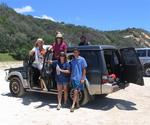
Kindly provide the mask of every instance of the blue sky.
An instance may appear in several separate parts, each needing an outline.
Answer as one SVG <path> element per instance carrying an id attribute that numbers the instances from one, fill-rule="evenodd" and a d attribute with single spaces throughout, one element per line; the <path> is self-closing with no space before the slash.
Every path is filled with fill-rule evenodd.
<path id="1" fill-rule="evenodd" d="M 124 29 L 129 27 L 133 27 L 142 28 L 150 31 L 150 0 L 0 0 L 0 3 L 5 3 L 9 6 L 16 9 L 16 11 L 26 15 L 32 15 L 41 18 L 45 18 L 57 21 L 74 24 L 79 25 L 84 25 L 88 27 L 90 27 L 101 30 L 113 30 Z"/>

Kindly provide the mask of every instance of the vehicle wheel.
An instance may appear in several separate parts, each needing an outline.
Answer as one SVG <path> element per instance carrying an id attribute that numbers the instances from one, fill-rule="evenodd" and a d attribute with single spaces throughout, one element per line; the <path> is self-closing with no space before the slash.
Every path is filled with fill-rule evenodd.
<path id="1" fill-rule="evenodd" d="M 102 94 L 98 96 L 101 98 L 105 98 L 108 94 Z"/>
<path id="2" fill-rule="evenodd" d="M 90 99 L 89 94 L 87 90 L 87 88 L 86 88 L 82 91 L 80 91 L 79 96 L 79 101 L 80 105 L 84 105 L 87 104 Z M 74 91 L 73 89 L 70 89 L 69 94 L 69 99 L 72 103 L 73 99 L 73 95 Z"/>
<path id="3" fill-rule="evenodd" d="M 144 70 L 145 76 L 146 76 L 150 77 L 150 66 L 146 66 L 148 67 L 145 67 L 145 72 Z"/>
<path id="4" fill-rule="evenodd" d="M 19 97 L 24 95 L 25 93 L 25 89 L 24 89 L 22 84 L 19 78 L 17 77 L 12 77 L 10 80 L 10 86 L 9 84 L 10 92 L 11 92 L 13 96 L 18 96 Z"/>

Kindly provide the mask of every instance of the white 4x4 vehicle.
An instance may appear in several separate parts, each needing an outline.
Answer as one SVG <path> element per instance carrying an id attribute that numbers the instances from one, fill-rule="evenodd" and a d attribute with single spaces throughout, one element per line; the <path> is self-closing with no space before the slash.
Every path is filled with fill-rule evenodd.
<path id="1" fill-rule="evenodd" d="M 150 78 L 150 48 L 136 48 L 137 54 L 140 60 L 143 67 L 145 76 L 149 76 Z"/>

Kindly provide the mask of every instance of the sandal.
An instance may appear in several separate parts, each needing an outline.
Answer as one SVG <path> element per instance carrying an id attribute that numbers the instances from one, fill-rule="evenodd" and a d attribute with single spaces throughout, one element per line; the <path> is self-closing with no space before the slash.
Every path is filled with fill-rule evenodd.
<path id="1" fill-rule="evenodd" d="M 57 110 L 60 110 L 61 109 L 61 105 L 57 105 Z"/>
<path id="2" fill-rule="evenodd" d="M 71 107 L 70 112 L 74 112 L 75 108 L 74 110 L 74 107 Z"/>

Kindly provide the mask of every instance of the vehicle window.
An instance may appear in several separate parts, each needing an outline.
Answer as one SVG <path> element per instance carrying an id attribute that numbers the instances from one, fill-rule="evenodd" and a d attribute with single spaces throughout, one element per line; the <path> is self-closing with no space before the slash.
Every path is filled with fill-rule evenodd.
<path id="1" fill-rule="evenodd" d="M 145 57 L 146 55 L 146 50 L 137 50 L 137 53 L 138 57 Z"/>
<path id="2" fill-rule="evenodd" d="M 123 49 L 121 52 L 123 58 L 125 63 L 125 64 L 129 65 L 127 64 L 131 65 L 130 64 L 132 65 L 140 63 L 139 62 L 138 58 L 137 57 L 136 52 L 132 49 Z"/>
<path id="3" fill-rule="evenodd" d="M 150 50 L 148 50 L 148 55 L 150 58 Z"/>
<path id="4" fill-rule="evenodd" d="M 82 57 L 83 56 L 87 62 L 88 66 L 88 69 L 94 69 L 98 70 L 100 65 L 99 58 L 99 56 L 100 52 L 98 51 L 80 51 Z"/>

